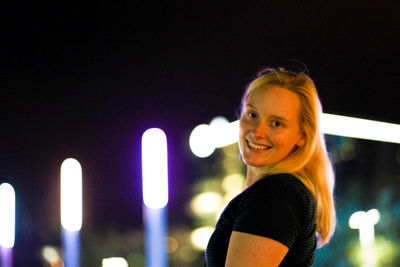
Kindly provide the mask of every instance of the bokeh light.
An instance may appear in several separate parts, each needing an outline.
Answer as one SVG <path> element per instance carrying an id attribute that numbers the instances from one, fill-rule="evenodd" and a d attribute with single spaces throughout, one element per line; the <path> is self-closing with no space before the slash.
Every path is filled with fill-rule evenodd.
<path id="1" fill-rule="evenodd" d="M 168 170 L 167 147 L 167 139 L 165 133 L 160 129 L 156 128 L 152 128 L 144 131 L 142 138 L 142 163 L 143 185 L 143 202 L 148 208 L 159 209 L 165 207 L 168 202 Z"/>
<path id="2" fill-rule="evenodd" d="M 41 254 L 44 260 L 52 265 L 52 266 L 58 263 L 62 264 L 61 263 L 61 258 L 58 249 L 52 246 L 44 246 L 41 251 Z"/>
<path id="3" fill-rule="evenodd" d="M 229 123 L 229 122 L 226 118 L 221 116 L 217 116 L 210 122 L 210 126 L 212 130 L 213 134 L 213 140 L 215 143 L 215 147 L 222 147 L 226 145 L 226 136 L 225 131 L 226 127 Z"/>
<path id="4" fill-rule="evenodd" d="M 77 231 L 81 229 L 82 223 L 82 169 L 80 164 L 77 160 L 72 158 L 68 158 L 62 163 L 61 168 L 61 223 L 63 228 L 69 231 Z"/>
<path id="5" fill-rule="evenodd" d="M 201 227 L 194 230 L 191 234 L 191 241 L 194 247 L 200 250 L 204 251 L 206 248 L 209 240 L 214 230 L 214 228 L 209 226 L 204 226 L 206 227 Z"/>
<path id="6" fill-rule="evenodd" d="M 128 263 L 124 258 L 120 257 L 112 257 L 110 258 L 106 258 L 102 260 L 102 267 L 128 267 Z"/>
<path id="7" fill-rule="evenodd" d="M 192 199 L 191 204 L 191 208 L 194 213 L 200 215 L 209 214 L 217 212 L 221 205 L 222 200 L 222 196 L 220 194 L 213 192 L 204 192 L 197 195 Z"/>
<path id="8" fill-rule="evenodd" d="M 2 183 L 0 186 L 0 245 L 5 248 L 11 248 L 14 246 L 15 238 L 15 192 L 13 187 L 8 183 Z"/>
<path id="9" fill-rule="evenodd" d="M 237 194 L 243 190 L 245 182 L 245 178 L 243 174 L 239 173 L 234 173 L 236 174 L 231 174 L 224 177 L 222 183 L 222 187 L 224 191 L 228 194 Z"/>
<path id="10" fill-rule="evenodd" d="M 167 247 L 167 251 L 170 255 L 171 254 L 177 251 L 179 247 L 179 243 L 178 243 L 177 239 L 171 236 L 168 236 L 167 239 L 167 243 L 168 243 Z"/>
<path id="11" fill-rule="evenodd" d="M 204 158 L 209 156 L 214 152 L 215 148 L 215 143 L 213 137 L 214 139 L 212 128 L 208 125 L 204 124 L 200 124 L 192 130 L 189 140 L 189 145 L 193 154 L 197 156 L 197 157 Z"/>
<path id="12" fill-rule="evenodd" d="M 350 228 L 355 229 L 359 229 L 359 234 L 360 242 L 362 246 L 366 246 L 372 243 L 373 243 L 375 234 L 374 231 L 374 225 L 378 223 L 380 219 L 380 214 L 378 210 L 376 209 L 372 209 L 367 212 L 361 211 L 360 211 L 353 213 L 349 219 L 349 224 Z"/>

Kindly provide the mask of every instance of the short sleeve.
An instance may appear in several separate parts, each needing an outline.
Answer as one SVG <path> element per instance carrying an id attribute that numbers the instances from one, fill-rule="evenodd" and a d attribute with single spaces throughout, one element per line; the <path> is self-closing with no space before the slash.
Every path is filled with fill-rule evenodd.
<path id="1" fill-rule="evenodd" d="M 233 228 L 234 231 L 242 232 L 270 238 L 275 240 L 285 245 L 290 249 L 298 236 L 301 234 L 303 227 L 303 222 L 305 222 L 309 213 L 309 201 L 306 196 L 305 189 L 296 178 L 290 175 L 276 175 L 263 178 L 251 186 L 243 196 L 242 200 L 238 208 L 238 213 Z"/>

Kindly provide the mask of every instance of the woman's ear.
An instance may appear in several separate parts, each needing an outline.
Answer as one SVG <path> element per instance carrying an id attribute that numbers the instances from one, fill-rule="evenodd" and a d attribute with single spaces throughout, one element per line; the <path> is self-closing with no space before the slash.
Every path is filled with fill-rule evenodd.
<path id="1" fill-rule="evenodd" d="M 305 143 L 305 136 L 303 132 L 300 134 L 299 140 L 296 142 L 296 144 L 299 148 L 300 147 L 304 145 Z"/>

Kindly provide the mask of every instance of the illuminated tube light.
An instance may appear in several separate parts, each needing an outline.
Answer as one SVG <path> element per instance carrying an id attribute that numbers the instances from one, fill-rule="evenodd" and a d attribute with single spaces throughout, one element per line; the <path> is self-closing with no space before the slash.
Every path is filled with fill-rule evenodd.
<path id="1" fill-rule="evenodd" d="M 219 117 L 215 117 L 210 123 L 210 125 L 212 132 L 212 139 L 214 143 L 215 148 L 220 148 L 234 143 L 238 141 L 238 133 L 239 121 L 234 121 L 236 122 L 231 123 L 225 118 L 221 116 L 217 116 Z"/>
<path id="2" fill-rule="evenodd" d="M 325 134 L 378 141 L 396 143 L 400 143 L 400 125 L 396 124 L 357 118 L 345 116 L 323 113 L 321 117 L 321 131 Z M 194 128 L 191 133 L 189 140 L 189 144 L 192 151 L 196 156 L 203 158 L 210 156 L 216 148 L 227 146 L 237 142 L 238 141 L 239 127 L 239 120 L 228 123 L 224 123 L 219 118 L 217 122 L 214 126 L 212 123 L 210 125 L 202 124 Z"/>
<path id="3" fill-rule="evenodd" d="M 151 128 L 144 132 L 142 138 L 142 162 L 143 206 L 143 217 L 145 229 L 145 266 L 160 267 L 168 267 L 167 246 L 166 240 L 167 234 L 167 216 L 168 190 L 168 173 L 167 150 L 167 139 L 165 134 L 161 129 L 155 128 Z"/>
<path id="4" fill-rule="evenodd" d="M 204 158 L 210 156 L 214 152 L 216 148 L 220 148 L 228 145 L 236 143 L 238 140 L 239 125 L 239 121 L 235 121 L 230 123 L 223 117 L 216 117 L 209 125 L 205 124 L 201 124 L 194 128 L 190 134 L 189 143 L 191 150 L 197 157 Z"/>
<path id="5" fill-rule="evenodd" d="M 68 231 L 80 231 L 82 224 L 82 171 L 80 163 L 74 159 L 71 158 L 64 160 L 61 166 L 61 223 L 62 227 Z"/>
<path id="6" fill-rule="evenodd" d="M 148 208 L 159 209 L 165 207 L 168 202 L 168 173 L 167 150 L 167 141 L 165 133 L 160 129 L 156 128 L 152 128 L 145 131 L 142 137 L 142 156 L 143 202 Z"/>
<path id="7" fill-rule="evenodd" d="M 323 113 L 321 120 L 321 130 L 326 134 L 334 135 L 379 141 L 389 142 L 396 143 L 400 143 L 400 125 L 396 124 L 376 121 L 345 116 L 329 114 Z"/>
<path id="8" fill-rule="evenodd" d="M 4 183 L 0 185 L 0 245 L 5 248 L 11 248 L 14 246 L 15 236 L 15 192 L 12 186 L 8 183 Z"/>
<path id="9" fill-rule="evenodd" d="M 239 122 L 238 120 L 233 122 L 222 125 L 219 125 L 215 127 L 213 127 L 212 123 L 211 125 L 213 129 L 214 136 L 215 136 L 219 137 L 216 139 L 217 141 L 215 145 L 217 149 L 234 143 L 238 142 L 239 126 Z"/>

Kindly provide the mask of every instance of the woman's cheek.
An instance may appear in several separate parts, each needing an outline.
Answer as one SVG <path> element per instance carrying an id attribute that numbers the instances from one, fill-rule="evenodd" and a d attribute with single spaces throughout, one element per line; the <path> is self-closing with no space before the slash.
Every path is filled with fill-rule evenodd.
<path id="1" fill-rule="evenodd" d="M 269 136 L 270 140 L 272 141 L 274 145 L 279 145 L 283 144 L 288 141 L 288 138 L 283 135 L 279 134 L 273 134 Z"/>

